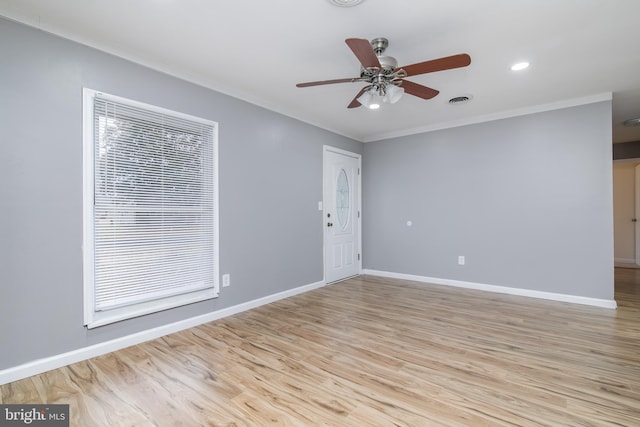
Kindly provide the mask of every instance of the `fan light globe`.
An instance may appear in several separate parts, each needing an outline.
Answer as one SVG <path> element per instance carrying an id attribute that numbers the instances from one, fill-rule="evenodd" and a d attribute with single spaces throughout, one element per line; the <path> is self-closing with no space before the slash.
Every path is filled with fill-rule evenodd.
<path id="1" fill-rule="evenodd" d="M 404 89 L 394 85 L 388 85 L 386 89 L 385 101 L 386 101 L 392 104 L 396 103 L 402 96 L 404 92 Z"/>
<path id="2" fill-rule="evenodd" d="M 378 94 L 376 88 L 372 87 L 361 95 L 357 100 L 361 104 L 370 109 L 376 109 L 380 108 L 382 102 L 384 102 L 384 97 Z"/>
<path id="3" fill-rule="evenodd" d="M 357 98 L 357 101 L 362 105 L 369 107 L 372 101 L 373 97 L 372 93 L 371 95 L 371 90 L 366 90 L 361 96 Z"/>

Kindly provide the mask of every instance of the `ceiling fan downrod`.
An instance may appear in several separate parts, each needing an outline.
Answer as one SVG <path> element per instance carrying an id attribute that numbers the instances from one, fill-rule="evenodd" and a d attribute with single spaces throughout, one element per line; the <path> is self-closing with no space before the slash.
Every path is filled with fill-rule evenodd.
<path id="1" fill-rule="evenodd" d="M 389 45 L 388 39 L 381 37 L 371 40 L 371 45 L 376 55 L 377 56 L 381 56 Z"/>

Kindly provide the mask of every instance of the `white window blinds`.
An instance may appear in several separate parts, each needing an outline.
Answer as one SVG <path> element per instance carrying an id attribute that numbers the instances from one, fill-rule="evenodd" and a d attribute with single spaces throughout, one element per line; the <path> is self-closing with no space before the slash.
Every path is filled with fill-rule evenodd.
<path id="1" fill-rule="evenodd" d="M 91 208 L 89 238 L 92 262 L 89 279 L 93 282 L 87 293 L 91 295 L 85 321 L 88 325 L 109 323 L 98 319 L 109 318 L 117 320 L 217 296 L 218 291 L 217 276 L 217 181 L 216 177 L 217 129 L 213 122 L 86 90 L 85 104 L 89 98 L 91 113 L 90 133 L 91 169 Z M 90 135 L 85 128 L 85 139 Z"/>

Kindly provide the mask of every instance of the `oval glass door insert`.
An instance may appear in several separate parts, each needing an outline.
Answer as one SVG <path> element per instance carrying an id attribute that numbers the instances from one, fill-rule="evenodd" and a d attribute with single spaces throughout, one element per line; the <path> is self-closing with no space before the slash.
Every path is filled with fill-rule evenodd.
<path id="1" fill-rule="evenodd" d="M 336 213 L 339 225 L 342 231 L 346 230 L 349 221 L 350 213 L 350 191 L 348 178 L 345 170 L 341 169 L 338 175 L 336 185 Z"/>

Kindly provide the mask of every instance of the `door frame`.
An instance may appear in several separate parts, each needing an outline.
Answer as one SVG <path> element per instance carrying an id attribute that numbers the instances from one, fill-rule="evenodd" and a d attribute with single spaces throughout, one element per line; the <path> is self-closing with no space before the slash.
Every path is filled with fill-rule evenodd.
<path id="1" fill-rule="evenodd" d="M 635 252 L 634 257 L 628 258 L 621 258 L 614 256 L 614 266 L 624 266 L 635 265 L 640 267 L 640 175 L 637 166 L 640 166 L 640 158 L 624 158 L 622 159 L 613 159 L 613 167 L 615 170 L 616 164 L 629 163 L 635 163 L 633 168 L 634 170 L 633 184 L 634 188 L 633 193 L 633 217 L 627 220 L 634 222 L 633 237 L 634 241 L 633 246 Z M 612 200 L 614 212 L 614 227 L 620 224 L 615 220 L 616 216 L 615 211 L 616 205 L 615 200 Z M 613 190 L 615 193 L 615 183 L 613 183 Z M 616 237 L 616 233 L 614 231 L 614 241 Z"/>
<path id="2" fill-rule="evenodd" d="M 326 208 L 327 204 L 325 197 L 327 190 L 326 186 L 327 160 L 327 154 L 329 152 L 355 158 L 358 162 L 358 171 L 356 180 L 357 190 L 356 192 L 357 200 L 355 201 L 357 209 L 357 223 L 355 226 L 357 230 L 356 248 L 357 256 L 357 275 L 362 274 L 362 262 L 363 258 L 362 243 L 362 160 L 362 155 L 335 147 L 327 145 L 323 145 L 323 162 L 322 185 L 322 212 L 321 225 L 323 244 L 322 250 L 323 256 L 323 281 L 326 285 L 326 278 L 327 262 L 326 257 L 327 235 L 325 231 L 326 214 L 327 214 Z"/>

